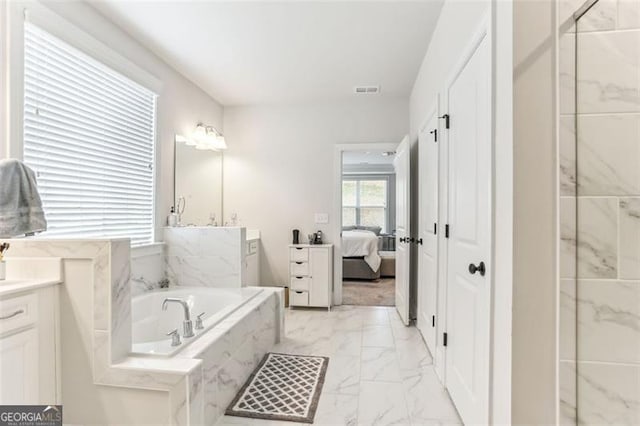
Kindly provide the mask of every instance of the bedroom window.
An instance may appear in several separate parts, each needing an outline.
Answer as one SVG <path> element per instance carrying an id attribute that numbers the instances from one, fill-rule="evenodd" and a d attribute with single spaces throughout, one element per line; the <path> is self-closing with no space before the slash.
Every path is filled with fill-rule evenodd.
<path id="1" fill-rule="evenodd" d="M 91 237 L 130 238 L 133 247 L 154 242 L 154 182 L 156 103 L 156 94 L 35 26 L 26 23 L 24 53 L 24 160 L 37 174 L 40 193 L 49 227 L 43 235 L 49 237 Z"/>
<path id="2" fill-rule="evenodd" d="M 377 178 L 365 178 L 343 179 L 342 186 L 342 196 L 343 204 L 342 221 L 343 226 L 378 226 L 382 229 L 382 233 L 387 233 L 388 197 L 388 179 Z"/>

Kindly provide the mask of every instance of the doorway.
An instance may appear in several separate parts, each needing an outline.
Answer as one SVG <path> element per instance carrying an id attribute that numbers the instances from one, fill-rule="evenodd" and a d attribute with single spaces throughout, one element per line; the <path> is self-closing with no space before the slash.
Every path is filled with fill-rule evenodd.
<path id="1" fill-rule="evenodd" d="M 398 144 L 382 144 L 360 144 L 338 145 L 336 155 L 338 167 L 336 191 L 336 217 L 339 218 L 336 235 L 340 236 L 336 249 L 335 267 L 336 273 L 336 303 L 348 305 L 371 306 L 396 306 L 396 175 L 394 160 Z"/>

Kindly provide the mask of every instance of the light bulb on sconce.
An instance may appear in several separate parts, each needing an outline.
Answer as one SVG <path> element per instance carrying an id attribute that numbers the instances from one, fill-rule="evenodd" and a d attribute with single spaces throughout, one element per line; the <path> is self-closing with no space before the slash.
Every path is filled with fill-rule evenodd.
<path id="1" fill-rule="evenodd" d="M 175 138 L 176 142 L 181 142 L 194 147 L 199 150 L 210 150 L 217 151 L 226 150 L 227 146 L 223 135 L 212 126 L 207 126 L 202 123 L 198 123 L 190 138 L 177 134 Z"/>

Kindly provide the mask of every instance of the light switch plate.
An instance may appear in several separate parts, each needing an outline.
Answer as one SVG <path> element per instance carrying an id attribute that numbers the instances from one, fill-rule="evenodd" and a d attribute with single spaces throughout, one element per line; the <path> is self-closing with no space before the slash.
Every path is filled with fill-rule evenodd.
<path id="1" fill-rule="evenodd" d="M 329 222 L 329 214 L 327 213 L 315 213 L 315 223 L 318 224 L 328 224 Z"/>

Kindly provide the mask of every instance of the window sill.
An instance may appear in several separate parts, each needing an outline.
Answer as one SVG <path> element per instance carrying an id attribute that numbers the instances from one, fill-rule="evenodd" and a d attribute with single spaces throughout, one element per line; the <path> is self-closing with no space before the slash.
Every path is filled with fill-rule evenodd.
<path id="1" fill-rule="evenodd" d="M 132 247 L 131 250 L 131 258 L 137 258 L 155 255 L 163 254 L 165 245 L 165 243 L 161 242 L 156 242 L 158 243 L 153 243 L 140 246 Z"/>

